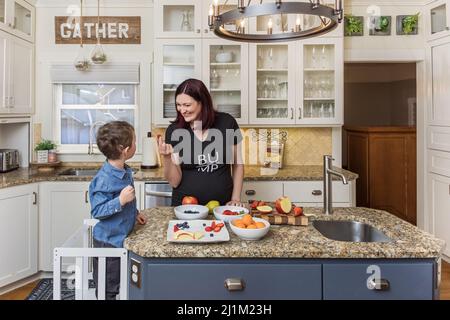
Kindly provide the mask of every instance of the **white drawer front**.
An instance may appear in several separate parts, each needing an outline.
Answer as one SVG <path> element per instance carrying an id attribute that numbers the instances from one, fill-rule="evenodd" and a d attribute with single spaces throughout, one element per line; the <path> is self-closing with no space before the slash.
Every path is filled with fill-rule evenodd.
<path id="1" fill-rule="evenodd" d="M 428 167 L 429 171 L 438 174 L 444 175 L 450 177 L 450 153 L 446 152 L 438 151 L 434 151 L 430 150 L 429 152 Z"/>
<path id="2" fill-rule="evenodd" d="M 430 126 L 428 130 L 428 147 L 431 149 L 446 151 L 450 151 L 450 127 L 442 127 Z"/>
<path id="3" fill-rule="evenodd" d="M 323 203 L 323 181 L 297 181 L 295 182 L 284 182 L 284 195 L 289 197 L 293 202 L 304 203 Z M 351 203 L 351 189 L 349 185 L 345 185 L 340 181 L 333 181 L 332 191 L 333 199 L 333 203 Z"/>
<path id="4" fill-rule="evenodd" d="M 279 197 L 283 195 L 283 186 L 282 182 L 276 181 L 265 181 L 259 182 L 245 181 L 243 184 L 243 188 L 241 197 L 241 201 L 256 200 L 271 201 L 275 201 Z"/>

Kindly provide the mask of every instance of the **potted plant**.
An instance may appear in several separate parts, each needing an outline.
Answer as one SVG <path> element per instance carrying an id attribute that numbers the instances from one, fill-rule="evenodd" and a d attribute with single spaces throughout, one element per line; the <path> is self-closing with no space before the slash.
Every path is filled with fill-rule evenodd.
<path id="1" fill-rule="evenodd" d="M 37 162 L 40 163 L 48 163 L 49 161 L 49 152 L 52 153 L 52 151 L 55 155 L 51 162 L 55 162 L 56 160 L 56 144 L 49 140 L 44 139 L 36 145 L 35 149 L 37 156 Z"/>
<path id="2" fill-rule="evenodd" d="M 419 13 L 418 13 L 414 15 L 410 15 L 403 17 L 401 22 L 402 32 L 405 34 L 415 34 L 417 33 L 418 21 Z"/>
<path id="3" fill-rule="evenodd" d="M 363 34 L 363 17 L 359 16 L 347 15 L 345 15 L 345 35 L 348 36 L 360 35 L 361 37 Z"/>

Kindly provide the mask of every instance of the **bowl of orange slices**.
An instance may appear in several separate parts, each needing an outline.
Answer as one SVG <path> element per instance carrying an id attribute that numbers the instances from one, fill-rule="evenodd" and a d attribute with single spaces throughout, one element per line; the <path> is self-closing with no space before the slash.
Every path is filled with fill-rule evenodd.
<path id="1" fill-rule="evenodd" d="M 258 218 L 254 218 L 249 214 L 245 214 L 241 219 L 237 219 L 230 222 L 230 226 L 232 231 L 240 238 L 244 240 L 258 240 L 264 237 L 268 232 L 270 227 L 270 223 L 264 219 Z"/>

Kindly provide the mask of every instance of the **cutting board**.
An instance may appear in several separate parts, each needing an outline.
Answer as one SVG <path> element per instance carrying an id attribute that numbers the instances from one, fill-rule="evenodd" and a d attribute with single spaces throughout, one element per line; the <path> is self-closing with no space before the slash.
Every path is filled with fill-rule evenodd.
<path id="1" fill-rule="evenodd" d="M 270 224 L 277 225 L 288 225 L 307 226 L 309 221 L 308 217 L 303 215 L 295 217 L 292 210 L 290 214 L 282 214 L 278 213 L 275 209 L 275 203 L 267 203 L 265 204 L 273 208 L 273 211 L 270 213 L 262 213 L 255 209 L 251 209 L 250 213 L 251 213 L 253 217 L 257 217 L 267 220 Z"/>

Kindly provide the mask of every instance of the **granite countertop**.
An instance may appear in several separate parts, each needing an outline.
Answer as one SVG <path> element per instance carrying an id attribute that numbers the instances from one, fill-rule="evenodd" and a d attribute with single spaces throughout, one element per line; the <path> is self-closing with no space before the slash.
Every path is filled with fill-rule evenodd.
<path id="1" fill-rule="evenodd" d="M 359 207 L 347 208 L 335 208 L 334 215 L 326 216 L 321 214 L 321 208 L 305 208 L 305 213 L 313 213 L 318 216 L 309 219 L 334 220 L 354 220 L 370 224 L 395 241 L 387 243 L 360 243 L 336 241 L 325 238 L 311 225 L 311 220 L 308 226 L 272 225 L 267 235 L 259 241 L 244 241 L 235 236 L 228 226 L 231 241 L 211 244 L 182 244 L 167 242 L 167 233 L 168 221 L 175 218 L 172 207 L 161 207 L 144 210 L 149 222 L 144 226 L 137 226 L 125 241 L 125 248 L 143 257 L 155 258 L 307 258 L 438 258 L 445 246 L 444 242 L 408 223 L 384 211 Z"/>
<path id="2" fill-rule="evenodd" d="M 309 166 L 287 166 L 280 170 L 266 168 L 259 166 L 245 166 L 245 172 L 244 181 L 284 181 L 288 180 L 293 181 L 313 181 L 322 180 L 322 166 L 307 165 Z M 0 189 L 8 187 L 32 183 L 47 181 L 91 181 L 92 176 L 62 176 L 58 174 L 63 171 L 74 167 L 62 166 L 50 172 L 40 172 L 35 169 L 27 168 L 22 168 L 6 173 L 0 174 Z M 163 167 L 151 170 L 145 170 L 135 169 L 137 170 L 134 176 L 135 181 L 164 181 Z M 357 179 L 358 175 L 354 173 L 335 167 L 336 170 L 342 172 L 349 181 Z M 84 166 L 78 165 L 78 168 L 92 168 L 92 166 Z M 99 168 L 97 165 L 95 168 Z"/>

